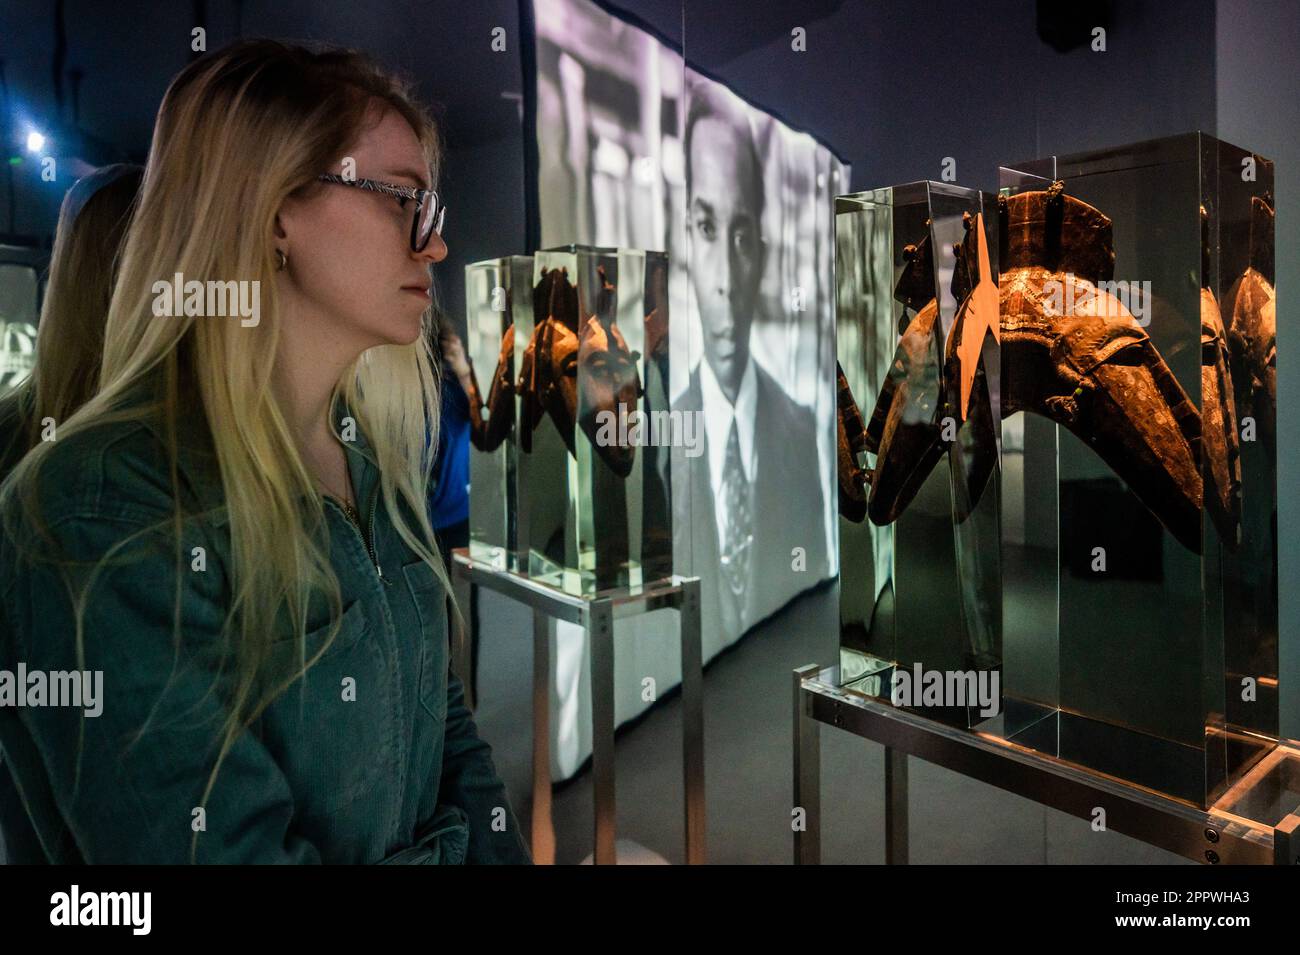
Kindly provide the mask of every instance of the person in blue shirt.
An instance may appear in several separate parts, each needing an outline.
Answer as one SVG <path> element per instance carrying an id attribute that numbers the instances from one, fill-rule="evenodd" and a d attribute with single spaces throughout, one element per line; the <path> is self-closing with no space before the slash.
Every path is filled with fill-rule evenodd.
<path id="1" fill-rule="evenodd" d="M 469 546 L 469 446 L 470 424 L 468 393 L 471 387 L 471 370 L 462 341 L 446 321 L 441 324 L 439 339 L 442 362 L 441 412 L 437 453 L 431 478 L 429 497 L 430 518 L 444 563 L 451 570 L 451 550 Z M 477 700 L 478 636 L 477 591 L 472 591 L 468 619 L 471 647 L 470 699 Z"/>

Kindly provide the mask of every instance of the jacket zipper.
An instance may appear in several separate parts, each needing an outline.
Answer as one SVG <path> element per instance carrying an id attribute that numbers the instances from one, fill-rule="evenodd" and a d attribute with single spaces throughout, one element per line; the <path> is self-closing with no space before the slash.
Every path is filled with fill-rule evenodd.
<path id="1" fill-rule="evenodd" d="M 365 550 L 370 561 L 375 567 L 377 575 L 382 583 L 389 585 L 390 581 L 384 577 L 381 566 L 378 561 L 373 539 L 374 520 L 377 500 L 377 494 L 373 492 L 370 499 L 368 527 L 362 527 L 359 522 L 354 522 L 341 505 L 334 504 L 343 515 L 347 524 L 354 527 L 355 531 L 362 541 Z"/>
<path id="2" fill-rule="evenodd" d="M 385 578 L 378 560 L 373 538 L 374 534 L 374 521 L 378 496 L 378 484 L 372 490 L 370 498 L 369 516 L 366 530 L 363 534 L 363 539 L 367 547 L 368 553 L 372 562 L 375 566 L 380 581 L 387 585 L 389 581 Z"/>

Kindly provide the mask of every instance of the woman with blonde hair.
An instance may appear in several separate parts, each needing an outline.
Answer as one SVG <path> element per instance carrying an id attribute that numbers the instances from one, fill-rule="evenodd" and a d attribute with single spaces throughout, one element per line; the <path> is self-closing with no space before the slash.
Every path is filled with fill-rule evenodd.
<path id="1" fill-rule="evenodd" d="M 61 206 L 37 333 L 36 364 L 31 374 L 0 401 L 0 481 L 17 461 L 46 434 L 57 434 L 57 426 L 90 398 L 97 388 L 104 335 L 104 325 L 116 272 L 118 255 L 144 171 L 133 164 L 115 164 L 100 168 L 78 180 L 68 191 Z"/>
<path id="2" fill-rule="evenodd" d="M 0 400 L 0 481 L 43 435 L 57 437 L 57 426 L 90 398 L 97 388 L 106 317 L 120 248 L 144 171 L 131 163 L 104 166 L 78 180 L 64 197 L 55 234 L 46 291 L 38 324 L 36 363 L 30 375 Z M 40 858 L 39 840 L 25 811 L 12 774 L 0 752 L 0 826 L 4 849 L 0 861 Z"/>
<path id="3" fill-rule="evenodd" d="M 436 184 L 441 149 L 436 129 L 400 83 L 357 54 L 255 39 L 191 63 L 170 85 L 160 109 L 140 199 L 108 315 L 99 393 L 19 463 L 0 497 L 6 536 L 0 554 L 0 668 L 25 664 L 27 705 L 0 708 L 0 739 L 47 860 L 58 862 L 528 862 L 528 853 L 506 795 L 447 663 L 447 580 L 424 505 L 430 466 L 426 434 L 438 426 L 438 380 L 426 347 L 431 265 L 447 256 Z M 81 681 L 40 677 L 78 671 Z"/>

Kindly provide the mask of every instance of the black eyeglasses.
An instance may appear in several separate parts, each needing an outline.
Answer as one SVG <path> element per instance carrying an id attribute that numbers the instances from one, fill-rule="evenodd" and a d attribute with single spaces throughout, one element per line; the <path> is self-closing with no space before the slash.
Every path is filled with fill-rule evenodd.
<path id="1" fill-rule="evenodd" d="M 412 221 L 410 240 L 411 251 L 417 252 L 424 251 L 434 231 L 442 235 L 446 212 L 446 208 L 441 202 L 435 191 L 399 185 L 368 179 L 353 179 L 334 174 L 325 174 L 317 177 L 321 181 L 359 188 L 393 197 L 398 200 L 400 207 L 405 209 L 408 201 L 415 201 L 415 214 Z"/>

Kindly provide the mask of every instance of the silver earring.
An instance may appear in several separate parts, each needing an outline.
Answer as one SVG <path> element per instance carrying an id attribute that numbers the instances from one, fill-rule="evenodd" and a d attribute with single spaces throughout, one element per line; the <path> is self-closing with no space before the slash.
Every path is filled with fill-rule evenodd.
<path id="1" fill-rule="evenodd" d="M 287 267 L 288 259 L 286 253 L 278 247 L 275 251 L 277 259 L 277 271 L 284 271 Z"/>

